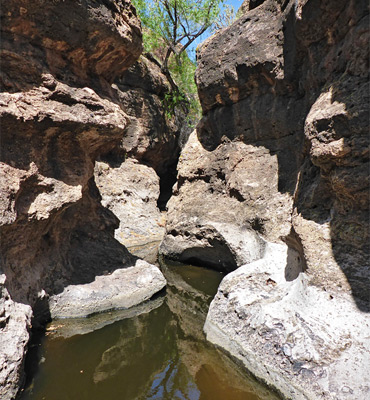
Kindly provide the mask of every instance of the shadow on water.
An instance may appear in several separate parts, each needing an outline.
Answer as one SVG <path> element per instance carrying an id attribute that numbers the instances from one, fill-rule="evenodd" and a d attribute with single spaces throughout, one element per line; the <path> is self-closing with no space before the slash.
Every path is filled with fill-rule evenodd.
<path id="1" fill-rule="evenodd" d="M 133 399 L 244 400 L 276 399 L 276 397 L 246 374 L 232 361 L 206 341 L 202 331 L 209 305 L 223 276 L 218 272 L 202 268 L 177 264 L 160 263 L 168 282 L 167 293 L 136 308 L 95 315 L 90 318 L 70 320 L 57 320 L 48 326 L 47 335 L 32 348 L 37 355 L 27 368 L 33 367 L 33 376 L 21 397 L 22 400 L 43 399 L 63 400 L 72 399 Z"/>

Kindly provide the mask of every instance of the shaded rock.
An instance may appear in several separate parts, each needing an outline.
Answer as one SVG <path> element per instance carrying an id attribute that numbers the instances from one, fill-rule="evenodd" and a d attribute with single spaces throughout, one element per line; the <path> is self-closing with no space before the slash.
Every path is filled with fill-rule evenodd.
<path id="1" fill-rule="evenodd" d="M 118 222 L 99 205 L 100 198 L 93 181 L 94 161 L 99 154 L 107 152 L 120 143 L 130 120 L 112 98 L 107 80 L 111 80 L 124 72 L 139 56 L 141 49 L 140 23 L 135 15 L 135 10 L 129 2 L 109 2 L 105 4 L 66 2 L 50 3 L 37 2 L 30 8 L 27 2 L 8 2 L 2 9 L 3 52 L 9 56 L 3 58 L 3 90 L 9 91 L 1 93 L 1 163 L 3 175 L 1 196 L 2 216 L 1 227 L 2 268 L 7 277 L 7 287 L 14 300 L 35 305 L 38 301 L 38 293 L 44 290 L 51 294 L 60 291 L 64 285 L 82 279 L 90 280 L 105 270 L 100 268 L 107 263 L 106 252 L 102 253 L 97 237 L 101 234 L 101 242 L 106 244 L 111 236 L 112 257 L 109 268 L 132 261 L 126 250 L 114 244 L 112 227 Z M 89 261 L 95 258 L 86 277 L 82 278 L 84 268 L 76 244 L 83 241 L 94 244 Z M 25 57 L 33 66 L 23 71 Z M 110 68 L 109 76 L 104 75 L 105 68 Z M 100 265 L 99 256 L 106 260 Z M 79 230 L 84 233 L 77 238 Z M 18 57 L 15 65 L 12 60 Z"/>
<path id="2" fill-rule="evenodd" d="M 120 219 L 120 226 L 115 235 L 116 239 L 126 246 L 140 246 L 147 243 L 163 240 L 165 217 L 159 210 L 165 210 L 167 201 L 171 195 L 171 190 L 176 178 L 176 166 L 180 150 L 181 141 L 185 139 L 183 134 L 186 116 L 181 112 L 170 118 L 166 115 L 163 103 L 166 94 L 170 90 L 169 84 L 158 66 L 143 55 L 136 63 L 117 80 L 113 86 L 116 92 L 117 100 L 130 116 L 130 124 L 120 145 L 100 157 L 100 161 L 95 166 L 95 178 L 103 198 L 103 205 L 109 208 Z"/>
<path id="3" fill-rule="evenodd" d="M 169 173 L 169 169 L 174 169 L 180 152 L 180 145 L 186 138 L 186 115 L 179 112 L 172 117 L 166 116 L 163 103 L 165 95 L 170 89 L 168 81 L 157 65 L 146 57 L 142 56 L 115 84 L 120 103 L 131 118 L 132 125 L 122 143 L 122 150 L 128 157 L 132 157 L 153 168 L 160 177 L 164 176 Z"/>
<path id="4" fill-rule="evenodd" d="M 165 216 L 161 213 L 157 207 L 157 203 L 160 189 L 159 178 L 153 169 L 147 166 L 140 164 L 135 159 L 129 159 L 117 167 L 110 167 L 108 163 L 100 162 L 95 163 L 95 179 L 100 192 L 102 196 L 102 205 L 112 211 L 119 220 L 120 224 L 119 228 L 115 231 L 115 237 L 119 242 L 128 247 L 135 245 L 136 246 L 162 240 L 164 234 Z"/>
<path id="5" fill-rule="evenodd" d="M 12 316 L 1 331 L 0 343 L 5 345 L 0 356 L 12 360 L 1 371 L 1 397 L 7 399 L 14 398 L 22 376 L 24 354 L 29 334 L 30 304 L 34 312 L 33 326 L 50 318 L 48 296 L 62 292 L 67 285 L 93 282 L 97 276 L 118 268 L 135 265 L 136 259 L 114 239 L 114 230 L 119 221 L 112 214 L 101 206 L 99 193 L 93 180 L 94 163 L 98 155 L 108 152 L 120 143 L 130 123 L 129 118 L 118 104 L 111 83 L 133 64 L 142 51 L 142 41 L 140 25 L 134 8 L 129 1 L 82 2 L 68 1 L 22 1 L 4 2 L 1 7 L 1 71 L 0 78 L 1 158 L 0 222 L 1 228 L 1 273 L 6 274 L 6 281 L 0 284 L 2 292 L 1 304 L 12 301 L 18 332 L 12 334 Z M 14 357 L 6 352 L 17 349 Z"/>
<path id="6" fill-rule="evenodd" d="M 174 115 L 169 116 L 164 105 L 165 96 L 170 90 L 169 83 L 158 65 L 146 56 L 141 56 L 139 60 L 112 86 L 116 89 L 117 99 L 131 118 L 131 125 L 122 141 L 121 145 L 105 156 L 103 160 L 113 166 L 121 165 L 126 158 L 135 158 L 141 163 L 154 169 L 160 180 L 160 196 L 158 200 L 158 205 L 161 210 L 165 210 L 166 204 L 171 195 L 171 189 L 176 180 L 176 166 L 180 152 L 190 133 L 190 128 L 183 110 L 179 107 L 175 110 Z"/>
<path id="7" fill-rule="evenodd" d="M 130 253 L 146 261 L 151 264 L 157 264 L 158 254 L 158 249 L 161 242 L 162 241 L 157 241 L 159 242 L 153 242 L 142 245 L 129 247 L 128 249 Z"/>
<path id="8" fill-rule="evenodd" d="M 262 147 L 257 148 L 238 141 L 234 142 L 226 141 L 211 152 L 206 150 L 199 141 L 196 132 L 193 132 L 182 152 L 178 166 L 178 181 L 174 189 L 174 194 L 168 204 L 166 235 L 160 247 L 160 252 L 168 257 L 185 261 L 198 262 L 228 271 L 262 257 L 266 240 L 278 240 L 282 236 L 289 235 L 291 224 L 290 216 L 293 199 L 288 194 L 278 192 L 278 161 L 276 156 L 270 154 L 268 150 Z"/>
<path id="9" fill-rule="evenodd" d="M 311 108 L 305 122 L 305 135 L 309 145 L 309 158 L 302 167 L 297 200 L 293 217 L 293 226 L 300 238 L 307 254 L 307 261 L 312 279 L 316 284 L 339 291 L 351 291 L 357 300 L 359 308 L 364 311 L 369 311 L 370 288 L 369 271 L 370 236 L 368 220 L 370 199 L 369 184 L 369 145 L 368 124 L 370 99 L 368 79 L 360 76 L 348 76 L 346 80 L 336 81 L 326 90 L 322 92 Z M 325 263 L 325 269 L 318 268 Z M 357 62 L 361 66 L 361 57 Z M 350 46 L 346 42 L 342 46 Z M 356 87 L 354 94 L 352 87 Z"/>
<path id="10" fill-rule="evenodd" d="M 93 174 L 94 165 L 92 161 L 99 152 L 118 143 L 128 122 L 127 117 L 118 106 L 100 98 L 91 89 L 79 89 L 69 88 L 63 84 L 57 84 L 54 94 L 60 89 L 77 102 L 73 106 L 54 100 L 48 100 L 49 89 L 38 88 L 26 93 L 6 94 L 1 95 L 4 100 L 1 111 L 2 117 L 2 169 L 6 177 L 2 182 L 3 188 L 2 192 L 3 215 L 1 240 L 3 268 L 8 277 L 7 286 L 13 298 L 24 302 L 35 303 L 37 294 L 41 289 L 56 291 L 59 278 L 71 279 L 71 266 L 78 260 L 66 262 L 66 252 L 74 259 L 72 247 L 75 237 L 71 232 L 81 229 L 91 238 L 94 232 L 107 231 L 101 235 L 111 235 L 111 226 L 117 222 L 103 210 L 99 203 L 99 193 L 94 189 L 95 185 L 90 179 Z M 90 215 L 83 223 L 76 215 L 89 214 L 80 208 L 84 206 L 102 211 L 96 215 Z M 85 102 L 94 101 L 100 111 L 86 112 Z M 54 276 L 51 277 L 50 265 L 53 265 Z M 14 132 L 22 133 L 15 137 Z"/>
<path id="11" fill-rule="evenodd" d="M 112 274 L 103 276 L 98 276 L 93 282 L 82 285 L 71 285 L 66 287 L 62 293 L 50 297 L 50 312 L 52 318 L 60 318 L 83 317 L 96 313 L 104 311 L 122 308 L 126 309 L 137 305 L 149 299 L 166 285 L 166 281 L 162 274 L 158 268 L 142 260 L 138 260 L 134 266 L 123 269 L 117 269 Z"/>
<path id="12" fill-rule="evenodd" d="M 122 309 L 109 312 L 99 313 L 85 318 L 57 319 L 52 324 L 47 327 L 47 335 L 49 336 L 67 338 L 77 335 L 84 335 L 101 329 L 118 321 L 125 319 L 135 318 L 140 315 L 148 313 L 162 305 L 164 300 L 164 295 L 140 304 L 127 309 Z"/>
<path id="13" fill-rule="evenodd" d="M 2 399 L 15 398 L 19 388 L 19 382 L 22 382 L 24 378 L 23 369 L 24 355 L 27 350 L 27 346 L 29 338 L 29 333 L 31 326 L 31 321 L 32 311 L 30 306 L 18 303 L 12 301 L 8 292 L 4 287 L 5 279 L 5 275 L 0 275 L 0 361 L 0 395 Z"/>

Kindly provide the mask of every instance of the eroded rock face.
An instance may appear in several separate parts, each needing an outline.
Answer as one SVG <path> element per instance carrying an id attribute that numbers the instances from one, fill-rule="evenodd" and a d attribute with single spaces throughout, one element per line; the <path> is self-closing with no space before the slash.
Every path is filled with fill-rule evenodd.
<path id="1" fill-rule="evenodd" d="M 186 139 L 188 129 L 185 114 L 177 111 L 176 116 L 169 118 L 165 116 L 164 98 L 170 87 L 166 78 L 156 64 L 145 56 L 141 56 L 139 60 L 116 82 L 116 86 L 120 104 L 124 107 L 125 111 L 131 118 L 132 123 L 122 143 L 121 152 L 127 157 L 134 158 L 154 169 L 160 177 L 165 179 L 167 175 L 175 171 L 181 143 Z"/>
<path id="2" fill-rule="evenodd" d="M 32 306 L 34 313 L 33 325 L 50 316 L 49 296 L 57 296 L 68 286 L 88 285 L 101 275 L 112 276 L 113 271 L 140 264 L 114 237 L 114 230 L 120 225 L 117 217 L 101 205 L 101 197 L 94 181 L 95 159 L 120 145 L 132 123 L 119 100 L 119 89 L 113 84 L 138 58 L 142 49 L 141 27 L 135 10 L 129 1 L 77 2 L 71 0 L 47 2 L 22 0 L 3 3 L 1 7 L 1 27 L 2 31 L 0 112 L 1 118 L 1 189 L 0 193 L 1 215 L 1 273 L 7 277 L 1 284 L 0 308 L 5 310 L 6 317 L 0 327 L 1 342 L 6 348 L 2 348 L 0 357 L 6 360 L 1 372 L 1 398 L 12 399 L 17 392 L 22 374 L 23 359 L 27 345 Z M 10 309 L 15 309 L 13 319 Z M 148 280 L 147 289 L 152 285 Z"/>
<path id="3" fill-rule="evenodd" d="M 223 143 L 211 152 L 206 150 L 199 141 L 196 132 L 193 132 L 181 154 L 178 166 L 178 181 L 174 190 L 174 194 L 169 203 L 165 238 L 160 247 L 161 253 L 172 258 L 177 258 L 183 261 L 201 262 L 222 270 L 230 271 L 244 264 L 258 259 L 263 256 L 265 244 L 263 237 L 273 240 L 278 240 L 280 236 L 289 234 L 291 223 L 290 216 L 292 201 L 290 195 L 278 192 L 278 164 L 277 157 L 271 156 L 267 149 L 257 148 L 239 141 Z"/>
<path id="4" fill-rule="evenodd" d="M 95 166 L 95 179 L 100 192 L 102 196 L 102 205 L 112 211 L 119 220 L 120 224 L 119 228 L 115 230 L 115 238 L 121 243 L 127 247 L 138 246 L 153 242 L 157 242 L 162 240 L 164 233 L 165 218 L 164 214 L 160 212 L 157 206 L 157 202 L 160 194 L 160 188 L 159 177 L 152 168 L 139 163 L 134 159 L 128 159 L 117 167 L 111 166 L 107 163 L 103 162 L 97 162 Z"/>
<path id="5" fill-rule="evenodd" d="M 292 279 L 292 272 L 297 269 L 299 255 L 283 245 L 269 243 L 263 258 L 241 267 L 224 278 L 210 308 L 205 326 L 207 339 L 225 349 L 232 355 L 242 361 L 247 369 L 253 372 L 257 377 L 276 388 L 287 399 L 362 399 L 368 397 L 369 389 L 366 368 L 370 361 L 370 347 L 365 332 L 370 328 L 370 319 L 367 314 L 358 312 L 356 303 L 340 296 L 334 296 L 311 284 L 305 273 L 298 274 Z"/>
<path id="6" fill-rule="evenodd" d="M 101 78 L 111 82 L 136 61 L 142 51 L 141 28 L 134 8 L 129 0 L 107 0 L 103 2 L 75 2 L 71 0 L 51 2 L 42 0 L 30 1 L 18 0 L 2 4 L 1 11 L 2 33 L 2 69 L 1 84 L 2 90 L 12 92 L 25 91 L 42 84 L 42 73 L 49 72 L 59 80 L 66 81 L 73 86 L 89 86 L 103 83 Z"/>
<path id="7" fill-rule="evenodd" d="M 368 28 L 368 5 L 364 2 L 331 1 L 323 3 L 315 0 L 282 2 L 269 0 L 249 8 L 240 19 L 205 42 L 198 54 L 199 65 L 196 76 L 204 117 L 180 157 L 177 185 L 169 204 L 168 225 L 161 251 L 173 258 L 196 261 L 226 270 L 242 267 L 226 278 L 210 310 L 205 327 L 208 338 L 242 360 L 250 370 L 290 398 L 362 398 L 368 396 L 368 385 L 362 372 L 368 363 L 368 351 L 361 330 L 369 324 L 369 177 L 368 128 L 369 113 Z M 310 349 L 306 355 L 302 349 Z"/>
<path id="8" fill-rule="evenodd" d="M 142 56 L 113 86 L 116 90 L 118 101 L 130 117 L 130 125 L 120 145 L 101 157 L 95 168 L 95 179 L 103 199 L 103 205 L 112 211 L 120 219 L 120 226 L 115 234 L 116 239 L 126 246 L 138 246 L 163 239 L 165 218 L 159 209 L 163 210 L 171 193 L 172 186 L 176 179 L 176 166 L 182 141 L 186 135 L 187 124 L 183 113 L 178 112 L 174 117 L 170 118 L 166 115 L 163 103 L 165 95 L 169 90 L 169 84 L 157 65 L 146 57 Z"/>
<path id="9" fill-rule="evenodd" d="M 8 277 L 7 286 L 14 300 L 35 304 L 37 292 L 46 286 L 52 291 L 57 291 L 62 283 L 76 266 L 84 263 L 71 251 L 76 235 L 72 233 L 81 229 L 91 245 L 96 239 L 96 230 L 109 237 L 117 220 L 102 209 L 99 196 L 92 178 L 95 158 L 119 144 L 129 124 L 129 118 L 109 95 L 109 81 L 115 79 L 137 59 L 141 50 L 140 24 L 129 2 L 108 2 L 104 4 L 92 4 L 67 1 L 58 3 L 34 2 L 30 8 L 27 2 L 12 2 L 2 6 L 3 54 L 1 112 L 2 134 L 1 164 L 4 175 L 2 195 L 2 268 Z M 99 212 L 83 222 L 76 215 L 86 215 L 83 208 L 89 206 Z M 59 276 L 52 276 L 55 271 Z"/>
<path id="10" fill-rule="evenodd" d="M 29 331 L 31 327 L 31 322 L 32 310 L 30 306 L 14 302 L 7 291 L 4 286 L 6 278 L 5 275 L 0 275 L 1 289 L 0 308 L 0 363 L 1 367 L 0 374 L 0 395 L 2 399 L 15 398 L 19 388 L 18 384 L 23 380 L 23 370 L 24 350 L 27 345 L 29 338 Z"/>

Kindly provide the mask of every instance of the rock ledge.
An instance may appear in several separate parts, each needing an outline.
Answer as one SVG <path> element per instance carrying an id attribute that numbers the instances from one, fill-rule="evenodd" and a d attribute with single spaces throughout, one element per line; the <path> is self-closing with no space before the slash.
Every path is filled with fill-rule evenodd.
<path id="1" fill-rule="evenodd" d="M 142 260 L 137 260 L 135 266 L 116 270 L 111 275 L 99 276 L 91 283 L 80 285 L 71 285 L 65 288 L 62 293 L 55 295 L 50 298 L 50 310 L 52 318 L 64 318 L 85 317 L 97 313 L 114 309 L 124 309 L 132 307 L 141 303 L 149 299 L 156 293 L 165 287 L 166 281 L 164 277 L 158 268 Z"/>

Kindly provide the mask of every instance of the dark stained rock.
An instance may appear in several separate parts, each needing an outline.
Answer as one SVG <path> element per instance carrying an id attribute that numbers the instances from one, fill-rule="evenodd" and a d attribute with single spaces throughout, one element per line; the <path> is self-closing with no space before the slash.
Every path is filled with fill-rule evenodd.
<path id="1" fill-rule="evenodd" d="M 52 2 L 41 0 L 29 1 L 17 0 L 3 3 L 1 9 L 2 47 L 1 84 L 2 90 L 12 92 L 25 91 L 42 83 L 42 73 L 50 73 L 58 80 L 80 87 L 84 85 L 91 87 L 95 79 L 97 85 L 102 78 L 111 82 L 137 60 L 142 50 L 142 37 L 140 24 L 133 6 L 128 0 L 106 0 L 99 2 L 65 0 Z"/>
<path id="2" fill-rule="evenodd" d="M 368 239 L 368 214 L 369 202 L 368 179 L 368 127 L 369 109 L 368 48 L 364 45 L 368 38 L 368 10 L 364 2 L 349 3 L 342 1 L 329 6 L 312 0 L 295 3 L 267 1 L 245 14 L 231 26 L 217 33 L 206 41 L 198 53 L 199 66 L 196 77 L 204 116 L 197 129 L 197 136 L 184 151 L 179 169 L 179 181 L 175 192 L 176 204 L 170 211 L 169 234 L 185 220 L 189 221 L 193 215 L 216 223 L 234 219 L 222 207 L 236 207 L 240 225 L 255 220 L 253 230 L 266 240 L 278 241 L 288 237 L 292 225 L 306 253 L 308 273 L 313 281 L 321 282 L 318 275 L 325 274 L 325 285 L 329 283 L 333 289 L 339 285 L 352 291 L 360 307 L 367 307 L 361 302 L 369 299 L 369 282 L 366 278 L 366 257 L 369 252 Z M 204 185 L 204 192 L 216 197 L 222 195 L 223 200 L 201 205 L 192 213 L 189 207 L 183 215 L 177 204 L 187 204 L 187 192 L 200 185 Z M 326 269 L 320 269 L 320 245 L 325 249 Z M 186 243 L 185 234 L 180 229 L 177 238 L 181 235 Z M 282 195 L 284 213 L 280 212 Z M 182 185 L 187 185 L 187 190 L 181 190 Z M 315 234 L 320 236 L 314 244 Z"/>
<path id="3" fill-rule="evenodd" d="M 29 339 L 29 332 L 31 328 L 31 322 L 32 310 L 30 306 L 15 302 L 11 299 L 8 291 L 4 286 L 6 279 L 5 274 L 0 275 L 0 333 L 0 363 L 1 367 L 0 372 L 0 395 L 2 399 L 15 398 L 18 391 L 19 386 L 22 382 L 24 378 L 23 368 L 24 356 L 24 352 Z"/>
<path id="4" fill-rule="evenodd" d="M 81 1 L 15 1 L 1 3 L 1 83 L 0 104 L 1 128 L 1 189 L 0 194 L 1 276 L 7 277 L 1 281 L 0 309 L 6 308 L 6 317 L 0 327 L 1 359 L 1 399 L 10 399 L 15 397 L 23 377 L 23 362 L 28 340 L 32 306 L 34 314 L 33 327 L 50 317 L 49 296 L 57 296 L 68 286 L 87 285 L 102 275 L 112 276 L 115 270 L 142 264 L 114 239 L 114 230 L 120 225 L 117 217 L 101 205 L 101 197 L 94 180 L 94 163 L 97 158 L 119 146 L 132 124 L 119 101 L 116 88 L 112 85 L 138 58 L 142 50 L 141 27 L 134 8 L 127 0 Z M 152 286 L 148 280 L 147 289 Z"/>
<path id="5" fill-rule="evenodd" d="M 180 151 L 178 143 L 178 137 L 179 125 L 166 119 L 164 108 L 162 103 L 165 95 L 169 90 L 169 84 L 158 66 L 143 56 L 116 82 L 119 101 L 125 110 L 132 118 L 132 126 L 129 131 L 122 144 L 122 149 L 127 157 L 133 157 L 155 169 L 158 174 L 163 174 L 167 170 L 169 165 L 174 163 Z"/>
<path id="6" fill-rule="evenodd" d="M 197 262 L 228 270 L 244 265 L 225 279 L 226 291 L 221 287 L 208 316 L 206 327 L 208 338 L 242 360 L 250 370 L 290 398 L 342 398 L 361 399 L 368 396 L 366 378 L 362 372 L 368 363 L 369 350 L 361 327 L 369 325 L 370 298 L 369 247 L 369 64 L 369 10 L 366 1 L 281 1 L 266 0 L 247 12 L 231 26 L 220 31 L 206 41 L 198 52 L 199 65 L 196 76 L 204 116 L 180 157 L 177 186 L 170 201 L 166 236 L 160 247 L 161 251 L 172 258 Z M 259 355 L 255 351 L 260 345 L 279 353 L 268 358 L 264 349 Z M 294 326 L 294 344 L 288 341 L 291 322 Z M 312 345 L 309 357 L 299 351 Z M 349 337 L 348 346 L 341 346 L 343 337 Z M 284 337 L 294 351 L 284 347 Z M 286 354 L 278 352 L 277 347 L 286 348 Z M 211 258 L 216 252 L 219 262 Z"/>

